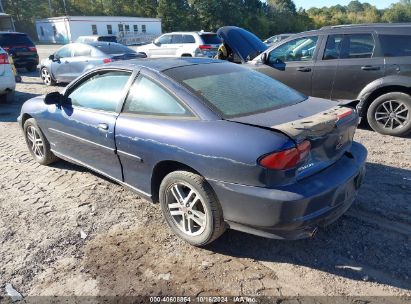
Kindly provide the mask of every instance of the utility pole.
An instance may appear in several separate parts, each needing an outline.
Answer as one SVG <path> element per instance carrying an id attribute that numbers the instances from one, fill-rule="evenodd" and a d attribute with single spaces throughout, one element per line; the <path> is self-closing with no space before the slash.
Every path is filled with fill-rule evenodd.
<path id="1" fill-rule="evenodd" d="M 67 0 L 63 0 L 64 11 L 66 16 L 68 16 L 67 12 L 66 1 Z"/>
<path id="2" fill-rule="evenodd" d="M 52 9 L 51 0 L 48 0 L 49 8 L 49 14 L 51 18 L 53 14 L 52 13 Z"/>

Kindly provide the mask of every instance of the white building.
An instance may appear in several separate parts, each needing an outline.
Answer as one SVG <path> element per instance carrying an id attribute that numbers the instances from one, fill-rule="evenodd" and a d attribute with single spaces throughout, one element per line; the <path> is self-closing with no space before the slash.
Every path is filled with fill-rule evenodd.
<path id="1" fill-rule="evenodd" d="M 49 43 L 65 43 L 74 42 L 79 36 L 100 35 L 115 35 L 120 38 L 124 36 L 129 37 L 138 37 L 151 36 L 156 37 L 161 34 L 161 19 L 153 18 L 127 17 L 105 16 L 64 16 L 60 17 L 56 17 L 36 20 L 36 28 L 39 41 Z"/>

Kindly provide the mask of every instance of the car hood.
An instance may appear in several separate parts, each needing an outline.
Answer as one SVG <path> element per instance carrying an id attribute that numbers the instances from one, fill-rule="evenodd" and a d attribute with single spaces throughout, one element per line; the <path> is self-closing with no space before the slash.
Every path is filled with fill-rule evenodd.
<path id="1" fill-rule="evenodd" d="M 236 54 L 240 57 L 242 62 L 249 61 L 253 59 L 268 48 L 257 36 L 250 32 L 242 28 L 237 27 L 233 26 L 225 26 L 218 29 L 217 34 L 232 50 Z"/>

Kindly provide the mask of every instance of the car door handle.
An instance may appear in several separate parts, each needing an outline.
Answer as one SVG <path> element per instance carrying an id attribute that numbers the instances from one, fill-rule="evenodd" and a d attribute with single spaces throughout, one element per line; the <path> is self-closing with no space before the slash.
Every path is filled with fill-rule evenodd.
<path id="1" fill-rule="evenodd" d="M 104 123 L 99 123 L 97 126 L 97 128 L 103 131 L 107 131 L 109 128 L 108 124 Z"/>
<path id="2" fill-rule="evenodd" d="M 307 67 L 299 67 L 295 70 L 302 72 L 311 72 L 311 68 Z"/>
<path id="3" fill-rule="evenodd" d="M 362 66 L 361 69 L 367 71 L 380 70 L 380 67 L 379 66 L 375 66 L 365 65 L 367 66 Z"/>
<path id="4" fill-rule="evenodd" d="M 70 62 L 66 61 L 63 63 L 67 64 Z"/>

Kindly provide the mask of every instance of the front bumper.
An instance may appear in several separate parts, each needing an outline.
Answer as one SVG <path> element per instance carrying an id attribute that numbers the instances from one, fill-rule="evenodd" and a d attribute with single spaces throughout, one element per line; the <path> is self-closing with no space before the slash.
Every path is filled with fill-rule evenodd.
<path id="1" fill-rule="evenodd" d="M 220 201 L 223 211 L 225 220 L 232 229 L 238 230 L 270 238 L 285 239 L 298 239 L 312 236 L 318 227 L 325 226 L 336 220 L 350 207 L 354 200 L 358 189 L 362 183 L 365 172 L 365 165 L 367 150 L 361 144 L 354 142 L 350 151 L 345 153 L 342 158 L 331 166 L 320 172 L 290 185 L 282 186 L 275 189 L 262 188 L 222 182 L 213 180 L 208 180 Z"/>

